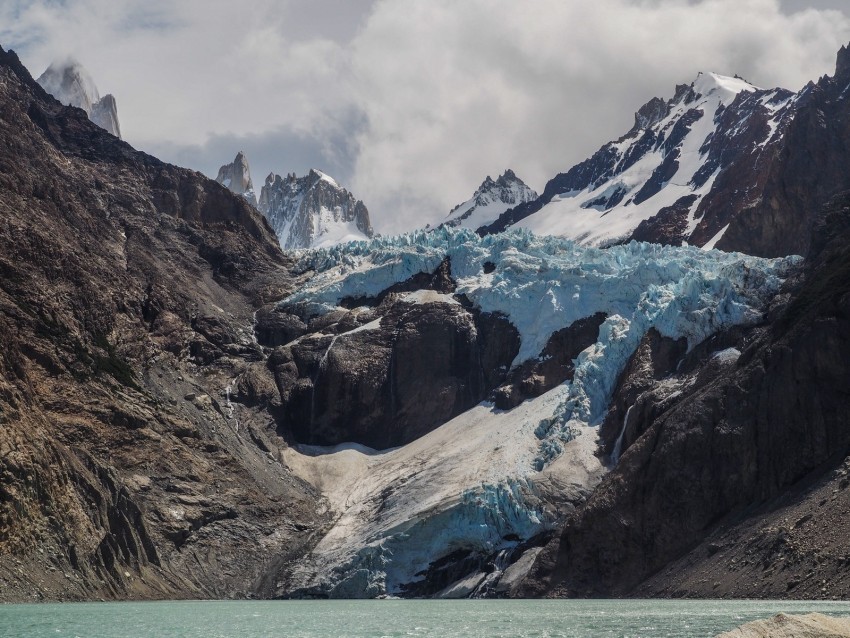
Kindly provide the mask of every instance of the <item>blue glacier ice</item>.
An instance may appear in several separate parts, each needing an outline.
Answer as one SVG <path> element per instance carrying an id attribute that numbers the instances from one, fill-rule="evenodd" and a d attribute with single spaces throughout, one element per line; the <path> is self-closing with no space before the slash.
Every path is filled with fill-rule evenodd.
<path id="1" fill-rule="evenodd" d="M 462 415 L 439 430 L 405 447 L 418 446 L 415 458 L 430 468 L 401 486 L 381 511 L 386 523 L 367 522 L 366 508 L 350 516 L 337 540 L 326 542 L 334 575 L 323 587 L 334 595 L 370 595 L 394 591 L 432 561 L 460 547 L 488 553 L 508 546 L 504 537 L 512 535 L 525 539 L 557 523 L 557 503 L 547 503 L 535 485 L 540 477 L 566 467 L 555 463 L 578 437 L 582 438 L 604 418 L 620 373 L 646 333 L 652 328 L 671 338 L 686 338 L 690 348 L 729 326 L 755 323 L 763 319 L 765 307 L 802 260 L 798 257 L 767 259 L 690 247 L 669 247 L 635 242 L 603 249 L 583 246 L 559 237 L 538 237 L 522 229 L 482 238 L 467 230 L 442 227 L 434 231 L 346 244 L 300 253 L 300 269 L 312 274 L 306 286 L 280 303 L 284 306 L 298 305 L 316 315 L 334 310 L 345 297 L 375 296 L 391 285 L 421 272 L 433 272 L 447 256 L 460 293 L 483 311 L 504 313 L 520 332 L 521 347 L 514 364 L 539 356 L 553 332 L 601 311 L 607 315 L 595 344 L 577 356 L 574 379 L 542 398 L 513 426 L 506 428 L 505 449 L 484 450 L 492 436 L 483 425 L 465 427 Z M 477 449 L 458 462 L 449 452 L 466 437 L 480 437 L 481 454 L 490 454 L 484 467 L 505 467 L 471 483 L 461 469 L 472 463 Z M 377 494 L 406 470 L 400 464 L 362 494 Z M 416 494 L 429 494 L 439 481 L 440 501 L 418 504 Z M 521 412 L 519 408 L 487 418 L 502 422 Z M 484 273 L 487 261 L 496 267 Z M 538 420 L 528 424 L 528 413 Z"/>
<path id="2" fill-rule="evenodd" d="M 388 287 L 421 272 L 433 272 L 444 258 L 449 256 L 458 294 L 464 294 L 482 311 L 504 313 L 521 333 L 521 348 L 514 365 L 540 354 L 553 332 L 600 311 L 608 314 L 596 344 L 578 357 L 571 395 L 560 416 L 562 423 L 574 418 L 590 425 L 598 424 L 605 412 L 616 380 L 641 338 L 653 327 L 666 337 L 687 338 L 690 348 L 724 328 L 760 321 L 764 307 L 802 258 L 796 257 L 766 259 L 692 247 L 674 247 L 636 242 L 604 249 L 588 247 L 558 237 L 539 237 L 523 229 L 482 238 L 468 230 L 442 227 L 432 232 L 419 231 L 402 236 L 338 245 L 330 249 L 305 252 L 299 267 L 316 273 L 306 286 L 283 301 L 283 305 L 304 304 L 312 314 L 323 314 L 336 308 L 344 297 L 375 296 Z M 494 263 L 495 271 L 485 275 L 484 263 Z"/>

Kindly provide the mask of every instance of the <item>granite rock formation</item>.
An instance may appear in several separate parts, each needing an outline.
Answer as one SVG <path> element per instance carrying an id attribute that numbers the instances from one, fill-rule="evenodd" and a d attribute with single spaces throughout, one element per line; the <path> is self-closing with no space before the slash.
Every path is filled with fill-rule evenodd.
<path id="1" fill-rule="evenodd" d="M 252 206 L 257 207 L 257 200 L 250 173 L 250 169 L 247 158 L 241 150 L 236 156 L 232 163 L 221 166 L 216 177 L 216 181 L 232 191 L 246 199 Z"/>
<path id="2" fill-rule="evenodd" d="M 113 95 L 107 94 L 101 98 L 94 82 L 84 67 L 77 60 L 70 59 L 50 65 L 37 81 L 44 89 L 62 103 L 68 105 L 83 109 L 93 122 L 116 137 L 121 138 L 121 134 L 116 101 Z"/>

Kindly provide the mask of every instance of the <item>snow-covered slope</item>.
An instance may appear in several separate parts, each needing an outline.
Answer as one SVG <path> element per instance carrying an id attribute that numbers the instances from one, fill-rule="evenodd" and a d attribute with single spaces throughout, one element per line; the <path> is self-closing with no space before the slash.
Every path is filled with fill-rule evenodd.
<path id="1" fill-rule="evenodd" d="M 765 260 L 736 254 L 635 243 L 604 249 L 583 247 L 571 241 L 517 231 L 480 238 L 472 232 L 443 227 L 433 231 L 306 252 L 300 266 L 318 272 L 307 285 L 281 303 L 281 308 L 305 306 L 318 316 L 335 311 L 344 299 L 371 297 L 419 272 L 432 272 L 449 256 L 458 294 L 484 312 L 502 312 L 519 331 L 522 345 L 514 363 L 538 356 L 552 334 L 579 319 L 602 312 L 608 317 L 599 329 L 597 342 L 579 355 L 573 380 L 506 412 L 484 402 L 408 445 L 381 453 L 350 445 L 332 449 L 297 448 L 287 451 L 286 464 L 323 492 L 337 516 L 335 524 L 310 555 L 293 565 L 281 583 L 281 595 L 373 596 L 414 591 L 423 571 L 443 557 L 460 554 L 494 556 L 494 570 L 466 574 L 442 593 L 453 596 L 478 592 L 494 584 L 525 549 L 523 542 L 563 521 L 564 502 L 593 488 L 603 470 L 594 453 L 598 426 L 606 412 L 620 374 L 644 335 L 652 328 L 671 338 L 685 337 L 692 347 L 723 328 L 760 321 L 764 307 L 797 262 L 796 258 Z M 450 303 L 433 294 L 421 296 L 420 303 Z M 368 324 L 353 330 L 374 329 Z"/>
<path id="2" fill-rule="evenodd" d="M 243 197 L 254 206 L 257 207 L 257 200 L 251 178 L 249 164 L 247 158 L 241 150 L 236 156 L 232 163 L 221 166 L 216 177 L 216 181 L 229 189 L 233 192 Z"/>
<path id="3" fill-rule="evenodd" d="M 751 205 L 760 194 L 771 162 L 777 157 L 781 135 L 791 120 L 799 97 L 783 89 L 762 90 L 741 79 L 701 72 L 692 84 L 679 86 L 669 102 L 654 98 L 636 113 L 633 129 L 617 141 L 605 145 L 592 157 L 550 181 L 539 200 L 512 209 L 481 231 L 496 232 L 515 225 L 542 234 L 565 236 L 592 245 L 606 245 L 631 238 L 677 245 L 684 243 L 712 247 L 718 243 L 733 217 Z"/>
<path id="4" fill-rule="evenodd" d="M 292 174 L 282 177 L 273 173 L 268 176 L 261 191 L 258 207 L 270 222 L 278 237 L 283 249 L 292 249 L 314 247 L 327 247 L 346 242 L 367 239 L 374 235 L 365 205 L 346 190 L 338 185 L 331 177 L 312 168 L 307 175 L 299 178 Z"/>
<path id="5" fill-rule="evenodd" d="M 535 200 L 539 195 L 526 185 L 512 170 L 508 169 L 495 181 L 488 175 L 470 199 L 452 209 L 444 223 L 445 225 L 468 228 L 473 230 L 492 223 L 505 211 L 518 205 Z"/>
<path id="6" fill-rule="evenodd" d="M 92 78 L 83 66 L 75 60 L 69 59 L 51 64 L 37 80 L 44 89 L 62 103 L 83 109 L 94 123 L 117 137 L 121 137 L 120 129 L 115 98 L 110 94 L 100 97 L 98 90 Z"/>

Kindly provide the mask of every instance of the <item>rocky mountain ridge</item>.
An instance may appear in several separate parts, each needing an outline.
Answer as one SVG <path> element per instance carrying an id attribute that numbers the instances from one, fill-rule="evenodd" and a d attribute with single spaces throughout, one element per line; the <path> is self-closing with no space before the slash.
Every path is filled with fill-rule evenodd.
<path id="1" fill-rule="evenodd" d="M 807 85 L 796 94 L 782 89 L 762 90 L 741 79 L 703 73 L 691 85 L 680 85 L 669 102 L 655 97 L 636 113 L 634 128 L 621 138 L 604 146 L 589 159 L 550 180 L 540 198 L 506 211 L 497 221 L 478 230 L 484 234 L 515 226 L 564 236 L 598 245 L 634 240 L 713 247 L 764 256 L 807 254 L 811 225 L 818 210 L 834 195 L 850 188 L 846 172 L 836 171 L 846 158 L 838 140 L 846 139 L 848 51 L 843 46 L 838 55 L 835 75 Z"/>
<path id="2" fill-rule="evenodd" d="M 358 200 L 328 175 L 313 168 L 301 178 L 289 173 L 285 178 L 273 173 L 268 176 L 261 190 L 258 207 L 274 229 L 283 249 L 329 247 L 343 242 L 367 239 L 374 235 L 367 209 L 362 201 Z"/>
<path id="3" fill-rule="evenodd" d="M 266 389 L 275 382 L 263 376 L 263 350 L 253 339 L 252 311 L 266 299 L 278 299 L 296 286 L 288 263 L 266 221 L 243 200 L 195 172 L 171 166 L 136 150 L 91 122 L 81 109 L 61 105 L 35 82 L 14 54 L 0 50 L 0 129 L 5 149 L 0 156 L 0 332 L 3 344 L 0 373 L 0 597 L 13 601 L 134 598 L 199 598 L 261 595 L 267 565 L 303 550 L 324 523 L 317 492 L 283 467 L 276 453 L 281 447 Z M 239 375 L 246 399 L 238 406 L 231 402 L 231 383 Z"/>

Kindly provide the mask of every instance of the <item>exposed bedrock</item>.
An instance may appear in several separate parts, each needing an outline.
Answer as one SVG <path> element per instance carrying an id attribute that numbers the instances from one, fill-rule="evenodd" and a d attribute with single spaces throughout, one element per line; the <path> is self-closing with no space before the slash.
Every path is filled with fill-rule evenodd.
<path id="1" fill-rule="evenodd" d="M 282 466 L 277 453 L 286 445 L 274 432 L 275 383 L 251 334 L 252 310 L 260 302 L 283 297 L 298 285 L 270 227 L 246 202 L 196 172 L 169 165 L 137 151 L 92 123 L 81 109 L 61 105 L 36 84 L 15 55 L 0 50 L 0 345 L 0 601 L 136 598 L 220 598 L 261 594 L 258 583 L 269 563 L 308 549 L 313 531 L 326 524 L 317 501 L 321 495 Z M 247 402 L 235 406 L 231 399 L 244 392 Z"/>
<path id="2" fill-rule="evenodd" d="M 485 399 L 502 380 L 519 349 L 519 337 L 515 328 L 501 315 L 478 312 L 443 292 L 425 290 L 410 296 L 401 291 L 383 295 L 376 308 L 362 307 L 330 314 L 308 323 L 315 331 L 276 349 L 270 360 L 283 403 L 281 426 L 300 443 L 328 445 L 352 441 L 380 449 L 402 445 L 417 438 Z M 297 326 L 287 336 L 307 331 L 307 323 L 292 314 L 271 312 L 273 320 L 262 323 L 261 332 L 273 325 Z"/>
<path id="3" fill-rule="evenodd" d="M 572 324 L 553 333 L 539 357 L 524 362 L 519 366 L 511 370 L 505 383 L 495 390 L 493 397 L 495 405 L 500 409 L 511 409 L 526 399 L 540 396 L 560 384 L 573 378 L 574 370 L 574 360 L 583 350 L 596 343 L 600 327 L 607 317 L 602 312 L 577 320 Z"/>

